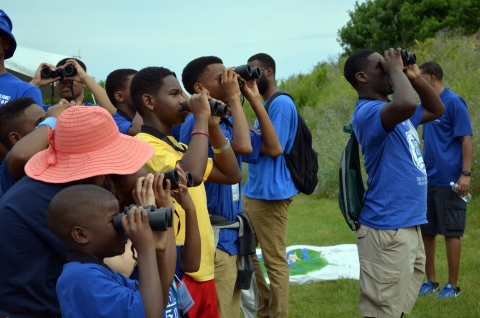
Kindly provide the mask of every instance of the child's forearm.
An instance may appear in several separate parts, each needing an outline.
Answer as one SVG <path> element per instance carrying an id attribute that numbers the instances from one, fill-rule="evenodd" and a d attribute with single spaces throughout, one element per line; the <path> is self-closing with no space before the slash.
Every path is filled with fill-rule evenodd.
<path id="1" fill-rule="evenodd" d="M 231 145 L 233 150 L 234 150 L 235 154 L 240 155 L 247 156 L 251 154 L 252 148 L 248 125 L 245 115 L 239 100 L 233 99 L 230 103 L 230 107 L 232 119 L 235 124 L 233 128 Z"/>
<path id="2" fill-rule="evenodd" d="M 163 251 L 156 250 L 157 267 L 157 271 L 161 281 L 162 297 L 163 305 L 162 310 L 168 305 L 169 289 L 172 284 L 174 277 L 177 256 L 176 253 L 176 246 L 174 233 L 174 229 L 170 226 L 167 231 L 167 242 L 165 250 Z"/>
<path id="3" fill-rule="evenodd" d="M 208 136 L 201 134 L 193 134 L 191 138 L 190 144 L 181 161 L 181 166 L 184 171 L 189 171 L 192 176 L 194 180 L 194 185 L 199 185 L 203 180 L 207 163 L 208 155 Z M 194 126 L 192 131 L 199 131 L 208 132 L 208 118 L 199 117 L 195 117 L 195 121 Z"/>
<path id="4" fill-rule="evenodd" d="M 216 165 L 223 175 L 229 179 L 231 184 L 239 182 L 243 178 L 234 152 L 231 147 L 227 150 L 218 154 L 214 154 L 214 160 Z M 210 141 L 213 149 L 220 149 L 226 146 L 228 141 L 221 130 L 218 125 L 214 127 L 209 127 L 210 137 Z"/>
<path id="5" fill-rule="evenodd" d="M 117 110 L 110 101 L 107 95 L 105 90 L 92 78 L 88 76 L 88 77 L 84 79 L 84 83 L 94 96 L 96 100 L 97 103 L 103 108 L 107 110 L 110 114 L 114 114 Z"/>
<path id="6" fill-rule="evenodd" d="M 161 283 L 157 266 L 157 259 L 154 248 L 150 250 L 141 251 L 137 250 L 138 254 L 138 264 L 139 278 L 138 289 L 141 295 L 146 318 L 159 317 L 159 313 L 163 313 L 163 299 L 164 299 L 162 291 Z"/>
<path id="7" fill-rule="evenodd" d="M 196 214 L 196 209 L 185 211 L 186 219 L 185 241 L 183 249 L 179 256 L 180 258 L 180 268 L 182 272 L 195 272 L 199 270 L 201 257 L 201 241 Z"/>
<path id="8" fill-rule="evenodd" d="M 255 101 L 252 105 L 252 109 L 253 109 L 257 117 L 259 124 L 262 137 L 262 144 L 261 153 L 268 155 L 272 157 L 277 157 L 283 153 L 283 149 L 281 145 L 274 127 L 268 115 L 260 101 Z"/>

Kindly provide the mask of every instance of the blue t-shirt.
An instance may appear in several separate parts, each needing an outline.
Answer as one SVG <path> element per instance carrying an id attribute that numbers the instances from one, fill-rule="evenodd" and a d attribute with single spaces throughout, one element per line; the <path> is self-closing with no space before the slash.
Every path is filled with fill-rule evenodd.
<path id="1" fill-rule="evenodd" d="M 89 263 L 71 262 L 64 265 L 62 273 L 58 280 L 56 288 L 58 298 L 62 312 L 62 317 L 66 318 L 73 317 L 71 318 L 83 317 L 87 318 L 94 317 L 129 317 L 134 318 L 141 317 L 145 317 L 144 309 L 141 295 L 137 288 L 138 281 L 129 279 L 119 273 L 113 271 L 99 264 Z"/>
<path id="2" fill-rule="evenodd" d="M 180 141 L 180 137 L 182 126 L 184 124 L 179 124 L 181 125 L 172 126 L 171 130 L 172 134 L 172 136 L 176 139 L 174 140 Z"/>
<path id="3" fill-rule="evenodd" d="M 23 313 L 56 315 L 60 315 L 60 308 L 55 290 L 56 282 L 62 271 L 63 266 L 66 262 L 67 247 L 49 230 L 46 221 L 46 216 L 50 202 L 57 193 L 70 184 L 48 184 L 25 176 L 9 189 L 0 200 L 0 254 L 2 259 L 0 266 L 0 309 L 15 314 Z"/>
<path id="4" fill-rule="evenodd" d="M 81 104 L 84 106 L 100 106 L 97 104 L 90 103 L 86 101 L 85 101 Z M 45 111 L 47 111 L 49 107 L 54 106 L 59 104 L 53 104 L 55 105 L 50 104 L 46 104 L 42 106 Z"/>
<path id="5" fill-rule="evenodd" d="M 231 221 L 237 221 L 236 215 L 242 211 L 241 192 L 241 183 L 229 185 L 205 182 L 205 186 L 207 198 L 207 207 L 210 215 L 219 215 L 225 217 Z M 220 229 L 217 247 L 231 255 L 238 255 L 238 229 Z M 251 141 L 253 150 L 249 156 L 236 156 L 238 165 L 242 170 L 242 161 L 249 162 L 255 162 L 259 155 L 262 144 L 261 135 L 250 130 Z M 193 129 L 195 121 L 193 115 L 189 115 L 182 126 L 179 141 L 188 145 L 191 139 L 190 133 Z M 233 136 L 233 120 L 230 116 L 220 121 L 220 127 L 225 136 L 231 143 Z M 213 158 L 214 154 L 209 142 L 209 147 L 208 154 L 209 158 Z"/>
<path id="6" fill-rule="evenodd" d="M 352 116 L 352 126 L 361 146 L 368 178 L 367 182 L 369 188 L 359 220 L 363 224 L 375 229 L 384 230 L 398 229 L 427 223 L 426 214 L 427 175 L 419 145 L 419 138 L 416 130 L 422 119 L 424 112 L 422 107 L 418 106 L 414 115 L 409 119 L 397 125 L 389 131 L 385 131 L 381 121 L 381 110 L 386 103 L 381 101 L 360 100 L 356 104 L 355 110 Z M 374 172 L 378 162 L 378 169 Z M 380 157 L 383 146 L 383 153 Z"/>
<path id="7" fill-rule="evenodd" d="M 267 155 L 260 154 L 256 165 L 252 164 L 248 164 L 248 179 L 243 190 L 244 195 L 250 198 L 266 200 L 281 200 L 293 197 L 299 192 L 295 186 L 283 155 L 281 155 L 273 159 Z M 290 153 L 294 143 L 298 125 L 298 115 L 296 107 L 292 99 L 285 95 L 280 95 L 271 102 L 268 113 L 282 147 L 285 153 Z M 257 119 L 255 123 L 255 129 L 261 130 Z"/>
<path id="8" fill-rule="evenodd" d="M 9 189 L 18 181 L 13 178 L 7 166 L 6 159 L 8 155 L 8 152 L 4 159 L 0 165 L 0 199 L 6 192 Z"/>
<path id="9" fill-rule="evenodd" d="M 424 153 L 424 158 L 428 176 L 428 183 L 433 186 L 440 187 L 450 187 L 450 181 L 456 182 L 461 175 L 463 164 L 462 143 L 459 137 L 473 135 L 467 106 L 464 100 L 456 94 L 445 88 L 440 97 L 446 109 L 443 115 L 438 119 L 423 125 Z"/>
<path id="10" fill-rule="evenodd" d="M 41 92 L 39 88 L 35 86 L 21 80 L 8 72 L 0 75 L 0 107 L 6 103 L 13 100 L 24 97 L 29 97 L 33 98 L 38 105 L 41 106 L 43 105 Z"/>
<path id="11" fill-rule="evenodd" d="M 117 110 L 117 112 L 113 114 L 112 115 L 113 118 L 119 129 L 119 132 L 123 134 L 128 135 L 128 131 L 132 124 L 133 119 L 132 119 L 126 114 L 123 111 Z"/>

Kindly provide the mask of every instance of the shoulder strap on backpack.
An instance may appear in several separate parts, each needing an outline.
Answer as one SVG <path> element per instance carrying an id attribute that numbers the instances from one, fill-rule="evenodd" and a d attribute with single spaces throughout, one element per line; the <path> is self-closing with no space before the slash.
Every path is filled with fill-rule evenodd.
<path id="1" fill-rule="evenodd" d="M 380 154 L 378 159 L 373 173 L 372 176 L 370 184 L 372 184 L 377 170 L 380 162 L 383 155 L 384 150 L 386 141 L 384 141 Z M 351 122 L 343 127 L 343 131 L 346 133 L 351 134 L 353 133 L 354 134 L 353 128 Z M 370 186 L 369 186 L 363 199 L 364 202 L 366 198 L 370 189 Z"/>
<path id="2" fill-rule="evenodd" d="M 287 93 L 283 91 L 277 91 L 277 92 L 273 94 L 273 95 L 269 97 L 265 105 L 265 109 L 268 115 L 268 112 L 270 105 L 273 101 L 276 98 L 281 95 L 285 95 L 289 96 L 292 100 L 293 101 L 294 101 L 293 97 L 292 97 Z"/>

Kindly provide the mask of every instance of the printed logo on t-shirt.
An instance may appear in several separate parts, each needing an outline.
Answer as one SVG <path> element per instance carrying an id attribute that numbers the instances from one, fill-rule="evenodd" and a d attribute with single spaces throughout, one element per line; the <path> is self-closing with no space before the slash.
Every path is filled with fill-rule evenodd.
<path id="1" fill-rule="evenodd" d="M 408 125 L 409 129 L 406 133 L 407 140 L 411 154 L 413 164 L 426 176 L 426 170 L 425 166 L 419 145 L 420 145 L 419 139 L 417 131 L 411 122 L 408 120 L 402 123 L 404 125 Z"/>
<path id="2" fill-rule="evenodd" d="M 7 96 L 7 95 L 0 94 L 0 105 L 3 105 L 7 103 L 11 98 L 11 96 Z"/>
<path id="3" fill-rule="evenodd" d="M 180 316 L 176 297 L 175 292 L 172 287 L 170 287 L 169 292 L 169 298 L 167 307 L 164 310 L 164 317 L 167 318 L 180 318 Z"/>

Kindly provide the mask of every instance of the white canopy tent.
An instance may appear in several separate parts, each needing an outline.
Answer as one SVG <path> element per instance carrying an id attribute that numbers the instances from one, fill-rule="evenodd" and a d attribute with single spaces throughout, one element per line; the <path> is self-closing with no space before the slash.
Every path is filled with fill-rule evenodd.
<path id="1" fill-rule="evenodd" d="M 40 64 L 44 62 L 54 65 L 63 59 L 68 57 L 63 55 L 45 52 L 20 46 L 18 45 L 12 58 L 5 60 L 5 66 L 8 71 L 9 72 L 26 82 L 30 82 Z M 51 97 L 51 88 L 49 84 L 41 89 L 43 98 L 47 99 Z M 59 97 L 55 89 L 55 98 Z"/>

